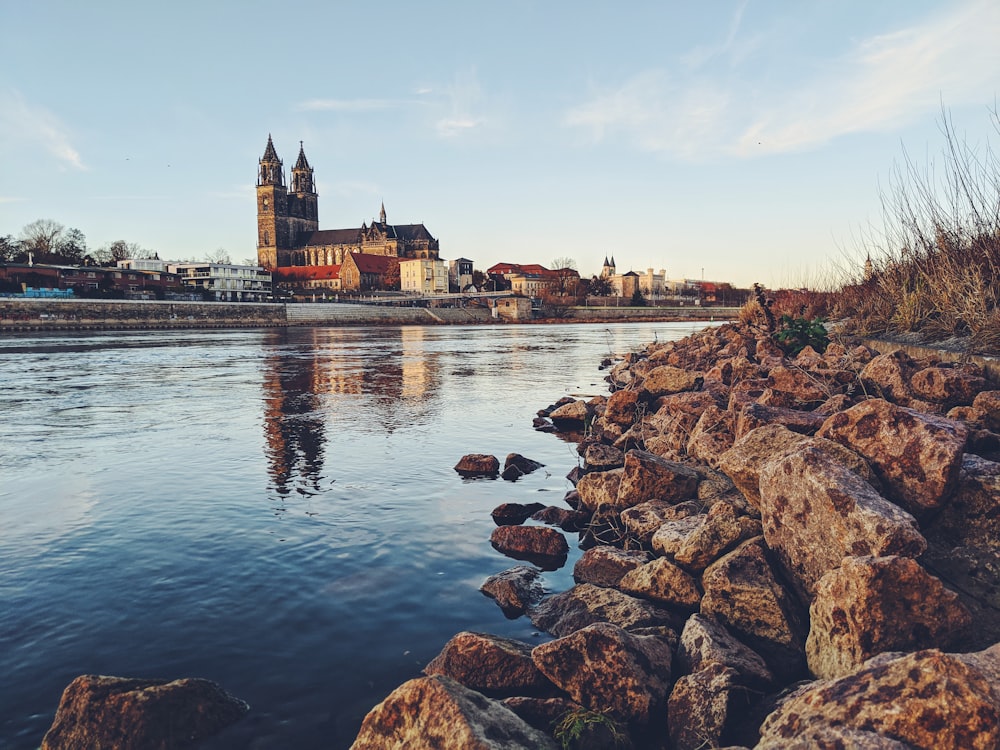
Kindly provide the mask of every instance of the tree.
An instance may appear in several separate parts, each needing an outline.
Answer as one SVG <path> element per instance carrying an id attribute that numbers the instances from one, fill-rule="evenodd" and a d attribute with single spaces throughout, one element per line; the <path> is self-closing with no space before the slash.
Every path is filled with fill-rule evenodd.
<path id="1" fill-rule="evenodd" d="M 220 247 L 213 251 L 206 253 L 206 259 L 209 263 L 222 264 L 231 264 L 231 259 L 229 253 L 224 248 Z"/>
<path id="2" fill-rule="evenodd" d="M 588 283 L 589 288 L 588 291 L 590 295 L 603 297 L 610 296 L 613 291 L 612 285 L 610 279 L 604 276 L 593 276 Z"/>
<path id="3" fill-rule="evenodd" d="M 646 306 L 646 300 L 641 289 L 637 285 L 633 293 L 631 298 L 630 305 L 634 307 L 642 307 Z"/>
<path id="4" fill-rule="evenodd" d="M 54 254 L 54 258 L 61 262 L 68 264 L 75 265 L 83 263 L 87 252 L 86 238 L 82 231 L 76 228 L 72 228 L 65 231 L 60 238 Z"/>
<path id="5" fill-rule="evenodd" d="M 60 246 L 65 237 L 66 228 L 61 224 L 49 219 L 39 219 L 25 226 L 22 230 L 20 240 L 21 248 L 24 253 L 31 253 L 35 262 L 50 262 L 58 252 Z"/>
<path id="6" fill-rule="evenodd" d="M 13 262 L 18 255 L 22 252 L 20 242 L 10 235 L 0 236 L 0 261 L 5 262 Z"/>

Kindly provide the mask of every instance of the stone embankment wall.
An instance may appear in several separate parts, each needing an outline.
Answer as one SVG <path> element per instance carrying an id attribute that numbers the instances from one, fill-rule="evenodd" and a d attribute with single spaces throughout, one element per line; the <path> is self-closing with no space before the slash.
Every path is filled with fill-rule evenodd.
<path id="1" fill-rule="evenodd" d="M 264 304 L 206 302 L 181 302 L 88 300 L 0 299 L 0 331 L 181 328 L 271 327 L 291 325 L 319 325 L 336 326 L 371 325 L 504 324 L 485 308 L 442 308 L 396 307 L 340 303 Z M 665 321 L 713 321 L 734 319 L 739 311 L 735 308 L 661 308 L 578 307 L 559 310 L 558 316 L 535 321 L 547 323 Z"/>

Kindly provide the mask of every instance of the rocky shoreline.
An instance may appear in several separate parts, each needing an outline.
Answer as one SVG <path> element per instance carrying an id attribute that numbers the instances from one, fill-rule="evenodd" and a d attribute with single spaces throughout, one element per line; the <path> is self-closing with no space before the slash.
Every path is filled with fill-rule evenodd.
<path id="1" fill-rule="evenodd" d="M 502 506 L 494 511 L 494 547 L 528 563 L 492 576 L 482 588 L 510 616 L 525 615 L 556 639 L 536 646 L 482 633 L 458 633 L 418 677 L 399 687 L 367 715 L 353 748 L 755 748 L 996 748 L 1000 744 L 1000 392 L 977 365 L 915 359 L 902 352 L 882 355 L 868 347 L 831 344 L 822 355 L 808 347 L 791 359 L 764 333 L 729 323 L 676 342 L 651 345 L 609 368 L 610 396 L 584 400 L 566 399 L 540 412 L 536 428 L 580 432 L 580 465 L 564 507 Z M 537 584 L 538 572 L 566 561 L 566 534 L 578 534 L 585 552 L 574 567 L 575 587 L 546 597 Z M 494 476 L 501 468 L 485 455 L 455 468 Z"/>
<path id="2" fill-rule="evenodd" d="M 540 411 L 534 427 L 576 438 L 581 464 L 569 475 L 575 486 L 560 506 L 508 503 L 494 509 L 493 547 L 522 563 L 490 577 L 481 588 L 510 617 L 525 616 L 554 639 L 535 645 L 483 633 L 462 632 L 453 637 L 419 677 L 400 686 L 366 716 L 352 748 L 616 748 L 694 750 L 700 748 L 1000 748 L 1000 388 L 979 365 L 913 357 L 843 342 L 788 357 L 765 332 L 733 322 L 607 362 L 610 395 L 584 400 L 567 398 Z M 113 726 L 100 726 L 109 701 L 177 714 L 177 686 L 87 676 L 69 687 L 43 748 L 77 747 L 73 737 L 125 747 L 179 747 L 168 740 L 150 745 L 159 723 L 115 711 Z M 213 726 L 193 723 L 188 737 L 201 736 L 243 716 L 245 704 L 197 682 L 186 717 L 213 716 Z M 502 467 L 494 456 L 470 454 L 454 468 L 464 476 L 517 478 L 538 468 L 538 463 L 512 453 Z M 546 595 L 539 573 L 565 565 L 571 538 L 585 550 L 573 569 L 575 587 Z M 133 727 L 142 727 L 144 742 L 125 741 Z M 170 735 L 179 740 L 185 731 L 171 723 Z"/>

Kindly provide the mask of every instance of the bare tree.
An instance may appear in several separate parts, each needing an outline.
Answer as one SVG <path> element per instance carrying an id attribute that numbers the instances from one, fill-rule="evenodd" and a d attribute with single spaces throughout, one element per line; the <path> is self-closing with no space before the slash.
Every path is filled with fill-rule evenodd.
<path id="1" fill-rule="evenodd" d="M 20 240 L 23 251 L 32 253 L 35 261 L 48 261 L 58 252 L 61 242 L 64 238 L 66 229 L 61 223 L 48 219 L 39 219 L 25 226 L 22 230 Z"/>
<path id="2" fill-rule="evenodd" d="M 231 259 L 229 253 L 224 248 L 220 247 L 213 251 L 206 253 L 206 260 L 211 263 L 222 264 L 231 264 Z"/>
<path id="3" fill-rule="evenodd" d="M 10 235 L 0 236 L 0 261 L 6 262 L 10 262 L 14 261 L 22 251 L 20 242 Z"/>

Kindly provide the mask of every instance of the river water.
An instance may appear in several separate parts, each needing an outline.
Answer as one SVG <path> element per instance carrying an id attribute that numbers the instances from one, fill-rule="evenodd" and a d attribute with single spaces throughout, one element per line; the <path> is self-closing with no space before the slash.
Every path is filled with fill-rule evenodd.
<path id="1" fill-rule="evenodd" d="M 477 327 L 309 328 L 270 330 L 74 333 L 3 337 L 0 348 L 0 748 L 37 748 L 53 717 L 62 689 L 78 674 L 211 679 L 252 705 L 249 715 L 206 746 L 217 748 L 339 748 L 349 746 L 366 712 L 436 655 L 452 634 L 473 629 L 535 642 L 546 639 L 524 618 L 510 620 L 477 589 L 486 577 L 518 564 L 490 547 L 491 510 L 501 502 L 559 503 L 571 486 L 564 476 L 579 462 L 574 443 L 532 429 L 534 412 L 566 395 L 587 397 L 608 392 L 598 364 L 608 355 L 687 335 L 704 324 L 645 323 Z M 502 459 L 513 451 L 543 462 L 545 468 L 515 482 L 461 479 L 452 468 L 465 453 L 490 453 Z M 578 550 L 574 549 L 565 568 L 544 575 L 549 590 L 568 589 Z"/>

